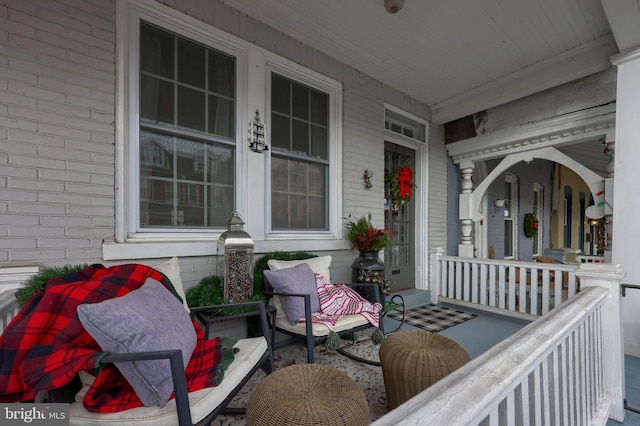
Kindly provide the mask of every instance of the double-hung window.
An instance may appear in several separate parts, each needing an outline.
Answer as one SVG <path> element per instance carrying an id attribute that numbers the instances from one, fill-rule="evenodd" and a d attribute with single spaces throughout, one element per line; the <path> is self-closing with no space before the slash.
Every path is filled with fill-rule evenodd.
<path id="1" fill-rule="evenodd" d="M 329 144 L 329 95 L 274 73 L 271 74 L 271 201 L 272 231 L 293 230 L 328 230 L 328 210 Z"/>
<path id="2" fill-rule="evenodd" d="M 179 35 L 143 21 L 140 25 L 139 104 L 139 231 L 158 230 L 199 229 L 224 226 L 234 208 L 235 116 L 236 80 L 235 59 L 231 56 Z"/>
<path id="3" fill-rule="evenodd" d="M 518 206 L 518 198 L 517 177 L 511 173 L 507 173 L 505 176 L 505 190 L 504 194 L 505 198 L 504 211 L 504 259 L 517 259 L 517 228 Z"/>

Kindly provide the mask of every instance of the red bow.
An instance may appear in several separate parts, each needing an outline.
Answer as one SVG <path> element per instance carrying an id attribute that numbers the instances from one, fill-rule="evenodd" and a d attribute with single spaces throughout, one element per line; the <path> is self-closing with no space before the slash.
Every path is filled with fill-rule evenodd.
<path id="1" fill-rule="evenodd" d="M 413 174 L 411 170 L 408 166 L 404 166 L 400 171 L 398 176 L 398 180 L 400 184 L 400 197 L 403 199 L 407 199 L 411 197 L 411 191 L 412 185 L 411 183 Z"/>

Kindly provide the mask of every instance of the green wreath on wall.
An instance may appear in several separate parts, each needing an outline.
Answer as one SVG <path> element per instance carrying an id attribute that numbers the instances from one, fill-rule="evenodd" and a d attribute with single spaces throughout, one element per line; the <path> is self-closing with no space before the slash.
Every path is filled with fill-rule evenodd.
<path id="1" fill-rule="evenodd" d="M 534 213 L 527 213 L 524 217 L 524 235 L 528 238 L 534 238 L 537 234 L 539 222 Z"/>

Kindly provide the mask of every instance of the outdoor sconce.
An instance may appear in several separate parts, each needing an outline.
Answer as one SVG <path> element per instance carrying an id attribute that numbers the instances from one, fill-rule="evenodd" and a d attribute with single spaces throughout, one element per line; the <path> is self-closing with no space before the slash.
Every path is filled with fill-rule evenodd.
<path id="1" fill-rule="evenodd" d="M 364 172 L 363 176 L 363 180 L 365 185 L 365 188 L 370 189 L 372 186 L 371 177 L 372 179 L 373 174 L 374 173 L 367 169 Z"/>
<path id="2" fill-rule="evenodd" d="M 250 299 L 253 294 L 253 272 L 254 242 L 248 233 L 243 230 L 244 223 L 237 212 L 233 212 L 232 216 L 228 223 L 227 231 L 221 234 L 217 242 L 217 273 L 223 281 L 223 296 L 226 303 L 244 302 Z"/>
<path id="3" fill-rule="evenodd" d="M 258 109 L 256 110 L 254 119 L 249 122 L 249 127 L 248 131 L 249 135 L 248 139 L 249 143 L 249 148 L 255 152 L 260 153 L 266 150 L 269 150 L 265 137 L 265 127 L 260 118 Z"/>
<path id="4" fill-rule="evenodd" d="M 504 208 L 505 203 L 505 199 L 501 199 L 499 198 L 494 200 L 494 211 L 493 216 L 495 216 L 495 214 Z"/>
<path id="5" fill-rule="evenodd" d="M 391 14 L 394 14 L 400 11 L 403 6 L 404 2 L 404 0 L 384 0 L 384 6 L 386 11 Z"/>
<path id="6" fill-rule="evenodd" d="M 591 219 L 590 221 L 590 225 L 594 227 L 600 226 L 601 222 L 600 219 Z"/>

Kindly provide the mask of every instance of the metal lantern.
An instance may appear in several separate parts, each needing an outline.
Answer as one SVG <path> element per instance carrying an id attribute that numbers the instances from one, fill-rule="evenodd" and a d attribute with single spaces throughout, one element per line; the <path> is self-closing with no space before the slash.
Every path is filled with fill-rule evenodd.
<path id="1" fill-rule="evenodd" d="M 222 275 L 223 283 L 223 296 L 226 303 L 242 302 L 251 298 L 253 294 L 253 268 L 254 242 L 248 233 L 243 230 L 244 222 L 239 216 L 238 212 L 234 212 L 228 223 L 227 231 L 221 234 L 217 242 L 218 276 Z"/>

